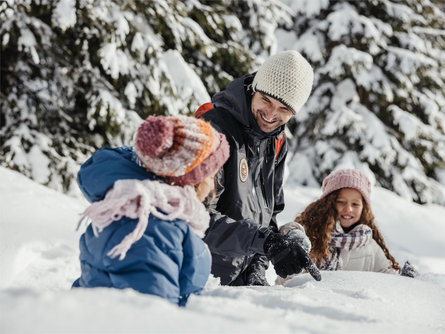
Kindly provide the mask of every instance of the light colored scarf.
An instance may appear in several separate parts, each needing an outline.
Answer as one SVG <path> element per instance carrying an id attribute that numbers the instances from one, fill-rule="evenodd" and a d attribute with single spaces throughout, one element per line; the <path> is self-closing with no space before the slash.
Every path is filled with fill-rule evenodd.
<path id="1" fill-rule="evenodd" d="M 78 224 L 77 230 L 85 219 L 90 218 L 95 236 L 114 221 L 120 220 L 124 216 L 133 219 L 138 219 L 138 223 L 133 231 L 124 237 L 122 241 L 106 254 L 113 258 L 119 255 L 122 261 L 131 245 L 140 239 L 147 228 L 150 213 L 163 220 L 170 220 L 181 219 L 187 222 L 196 234 L 202 238 L 209 224 L 210 216 L 204 206 L 199 200 L 193 187 L 189 186 L 181 187 L 169 185 L 160 181 L 144 180 L 119 180 L 114 183 L 113 188 L 109 190 L 103 200 L 93 203 L 83 212 Z"/>
<path id="2" fill-rule="evenodd" d="M 319 269 L 328 270 L 342 270 L 342 265 L 340 257 L 341 250 L 345 249 L 350 250 L 356 248 L 362 247 L 367 245 L 372 238 L 372 230 L 369 226 L 361 224 L 357 226 L 354 230 L 348 233 L 344 233 L 342 228 L 339 222 L 336 223 L 336 228 L 331 234 L 331 238 L 329 242 L 329 250 L 330 254 L 329 258 L 325 258 L 325 263 Z"/>

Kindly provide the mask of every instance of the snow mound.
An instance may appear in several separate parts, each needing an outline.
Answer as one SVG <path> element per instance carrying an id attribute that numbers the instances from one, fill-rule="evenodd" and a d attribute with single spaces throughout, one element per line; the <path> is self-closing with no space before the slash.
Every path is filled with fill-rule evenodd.
<path id="1" fill-rule="evenodd" d="M 445 284 L 444 259 L 433 242 L 429 250 L 429 241 L 444 242 L 439 236 L 444 235 L 445 227 L 440 218 L 445 215 L 445 207 L 420 207 L 386 192 L 377 192 L 380 200 L 375 201 L 375 211 L 391 250 L 399 261 L 408 257 L 421 271 L 420 277 L 412 279 L 395 275 L 365 272 L 322 272 L 322 281 L 316 282 L 306 273 L 287 281 L 285 286 L 255 287 L 220 287 L 218 279 L 211 277 L 201 295 L 192 295 L 186 308 L 180 308 L 156 296 L 144 295 L 131 290 L 99 289 L 70 289 L 73 281 L 79 274 L 78 252 L 77 243 L 82 231 L 75 232 L 76 222 L 87 203 L 61 194 L 33 182 L 22 175 L 0 167 L 0 265 L 2 269 L 0 285 L 0 330 L 5 333 L 26 333 L 30 332 L 61 333 L 97 332 L 116 333 L 140 332 L 167 333 L 187 332 L 196 333 L 297 333 L 342 333 L 346 330 L 364 333 L 443 333 L 445 329 Z M 281 224 L 290 219 L 318 195 L 318 190 L 286 184 L 288 208 L 280 216 Z M 432 222 L 422 224 L 425 233 L 418 234 L 419 219 L 425 214 L 424 209 L 435 214 L 428 217 Z M 408 245 L 414 237 L 411 233 L 417 234 L 418 244 L 415 253 Z M 400 233 L 390 227 L 403 223 L 407 233 Z M 391 215 L 381 215 L 389 200 L 391 199 Z M 276 279 L 271 268 L 267 273 L 270 284 Z"/>

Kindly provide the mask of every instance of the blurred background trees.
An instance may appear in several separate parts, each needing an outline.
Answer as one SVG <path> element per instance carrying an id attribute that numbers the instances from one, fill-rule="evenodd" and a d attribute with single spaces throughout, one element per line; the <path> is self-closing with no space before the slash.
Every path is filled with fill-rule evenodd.
<path id="1" fill-rule="evenodd" d="M 417 0 L 396 1 L 382 0 L 352 1 L 304 0 L 263 1 L 259 0 L 167 0 L 146 1 L 102 0 L 9 0 L 0 4 L 1 63 L 0 116 L 0 164 L 20 172 L 43 184 L 75 196 L 78 192 L 75 179 L 79 166 L 93 151 L 103 146 L 131 145 L 134 133 L 141 121 L 150 114 L 192 114 L 196 108 L 238 76 L 254 71 L 270 55 L 282 50 L 293 49 L 300 51 L 313 66 L 316 74 L 312 95 L 306 105 L 287 127 L 292 149 L 288 161 L 291 171 L 289 179 L 304 185 L 317 186 L 330 171 L 339 165 L 360 168 L 375 176 L 375 183 L 417 202 L 445 204 L 445 14 L 441 1 Z"/>

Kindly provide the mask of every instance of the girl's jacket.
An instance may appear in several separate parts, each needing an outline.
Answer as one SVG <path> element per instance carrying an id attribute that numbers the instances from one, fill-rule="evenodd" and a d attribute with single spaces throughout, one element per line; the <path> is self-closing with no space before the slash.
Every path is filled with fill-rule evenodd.
<path id="1" fill-rule="evenodd" d="M 80 239 L 80 250 L 81 276 L 73 283 L 73 287 L 112 287 L 121 289 L 131 288 L 140 292 L 159 296 L 181 305 L 185 304 L 190 293 L 199 293 L 203 288 L 209 276 L 211 259 L 208 248 L 185 221 L 180 219 L 170 220 L 161 219 L 151 214 L 149 218 L 147 227 L 142 237 L 131 246 L 124 259 L 110 257 L 107 253 L 115 246 L 121 242 L 124 237 L 134 230 L 138 220 L 125 217 L 112 223 L 106 227 L 95 237 L 91 223 Z M 114 149 L 106 148 L 98 151 L 82 165 L 78 175 L 78 181 L 80 188 L 85 196 L 91 203 L 102 200 L 109 189 L 113 187 L 115 181 L 124 179 L 153 180 L 157 178 L 138 164 L 138 160 L 132 148 L 124 147 Z"/>
<path id="2" fill-rule="evenodd" d="M 340 224 L 337 221 L 336 230 L 341 239 L 337 243 L 342 245 L 342 247 L 338 247 L 339 255 L 339 270 L 360 271 L 368 271 L 388 273 L 397 273 L 397 271 L 392 268 L 392 263 L 385 255 L 382 249 L 372 237 L 372 231 L 367 225 L 358 225 L 349 232 L 350 233 L 345 234 Z M 340 236 L 354 236 L 357 235 L 363 236 L 361 242 L 357 242 L 349 247 L 344 245 L 344 238 Z M 365 236 L 369 234 L 369 238 Z"/>

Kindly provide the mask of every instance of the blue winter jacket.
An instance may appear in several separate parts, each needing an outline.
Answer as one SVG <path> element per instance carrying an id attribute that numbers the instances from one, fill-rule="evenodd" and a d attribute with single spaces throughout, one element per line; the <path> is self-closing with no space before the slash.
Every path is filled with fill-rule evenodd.
<path id="1" fill-rule="evenodd" d="M 80 252 L 81 276 L 73 283 L 73 287 L 112 287 L 121 289 L 131 288 L 140 292 L 159 296 L 184 306 L 190 293 L 199 293 L 203 288 L 210 273 L 211 258 L 207 247 L 184 220 L 165 221 L 150 214 L 147 228 L 142 238 L 133 244 L 123 260 L 109 257 L 107 253 L 135 228 L 138 220 L 126 218 L 114 222 L 100 232 L 98 237 L 94 236 L 91 224 L 80 238 Z M 143 180 L 156 178 L 153 174 L 149 173 L 138 164 L 137 158 L 132 148 L 128 147 L 115 148 L 117 149 L 106 148 L 98 151 L 82 165 L 78 175 L 78 183 L 85 197 L 91 202 L 102 200 L 115 181 L 121 179 L 136 179 Z"/>

